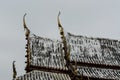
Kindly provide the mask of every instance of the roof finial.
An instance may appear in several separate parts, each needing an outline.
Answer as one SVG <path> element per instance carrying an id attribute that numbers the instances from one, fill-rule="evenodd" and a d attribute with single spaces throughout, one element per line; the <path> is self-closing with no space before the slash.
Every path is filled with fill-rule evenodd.
<path id="1" fill-rule="evenodd" d="M 28 72 L 28 68 L 30 63 L 30 44 L 29 39 L 30 31 L 27 26 L 25 20 L 25 16 L 28 14 L 25 13 L 23 17 L 23 24 L 25 32 L 26 40 L 27 40 L 26 49 L 27 55 L 24 57 L 27 57 L 27 63 L 26 61 L 27 65 L 25 70 L 27 71 L 25 72 Z"/>
<path id="2" fill-rule="evenodd" d="M 16 68 L 15 65 L 15 61 L 13 61 L 13 80 L 16 78 L 17 74 Z"/>
<path id="3" fill-rule="evenodd" d="M 70 74 L 68 74 L 76 80 L 78 80 L 78 78 L 76 76 L 76 70 L 75 69 L 70 62 L 70 44 L 68 47 L 66 39 L 63 28 L 61 24 L 59 19 L 60 13 L 61 12 L 59 12 L 57 20 L 58 20 L 58 25 L 60 32 L 61 37 L 63 45 L 63 49 L 65 54 L 66 65 L 68 69 L 70 72 Z"/>
<path id="4" fill-rule="evenodd" d="M 64 31 L 59 19 L 60 13 L 61 12 L 59 12 L 57 20 L 58 21 L 58 25 L 60 32 L 61 37 L 63 45 L 63 49 L 65 54 L 65 60 L 68 62 L 66 64 L 69 64 L 69 60 L 68 55 L 69 54 L 67 50 L 67 45 L 66 38 L 64 34 Z M 69 65 L 67 65 L 67 66 L 68 66 Z"/>

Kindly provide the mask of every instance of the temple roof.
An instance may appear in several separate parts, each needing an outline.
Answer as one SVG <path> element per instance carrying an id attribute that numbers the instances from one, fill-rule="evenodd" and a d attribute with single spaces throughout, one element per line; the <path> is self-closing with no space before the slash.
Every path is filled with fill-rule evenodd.
<path id="1" fill-rule="evenodd" d="M 115 40 L 99 38 L 93 38 L 82 36 L 76 36 L 72 34 L 68 33 L 66 37 L 67 41 L 67 45 L 70 45 L 70 61 L 74 63 L 76 60 L 78 64 L 77 71 L 78 69 L 77 74 L 79 76 L 81 75 L 81 71 L 83 71 L 83 76 L 87 76 L 95 78 L 114 79 L 119 79 L 120 77 L 120 75 L 118 74 L 120 71 L 119 69 L 112 69 L 106 66 L 118 66 L 117 68 L 119 67 L 120 61 L 119 45 L 119 41 Z M 65 66 L 66 62 L 64 58 L 64 54 L 63 49 L 62 51 L 63 46 L 61 42 L 57 40 L 53 40 L 48 38 L 41 37 L 34 34 L 31 34 L 29 38 L 30 45 L 31 55 L 30 65 L 34 67 L 33 71 L 34 70 L 38 70 L 36 67 L 40 69 L 41 68 L 61 70 L 67 70 L 69 69 Z M 98 66 L 100 65 L 103 65 L 103 67 Z M 56 70 L 52 71 L 55 72 L 55 71 Z M 86 62 L 86 66 L 85 64 Z M 79 65 L 80 63 L 80 67 Z"/>
<path id="2" fill-rule="evenodd" d="M 106 39 L 98 38 L 92 38 L 81 36 L 76 36 L 69 33 L 68 34 L 66 37 L 67 39 L 67 44 L 71 46 L 70 49 L 70 61 L 73 62 L 78 61 L 76 62 L 81 64 L 79 65 L 78 63 L 77 70 L 77 75 L 80 76 L 83 72 L 83 76 L 91 77 L 92 78 L 115 79 L 119 79 L 120 77 L 119 72 L 120 74 L 120 70 L 118 69 L 112 69 L 106 66 L 117 66 L 119 67 L 120 62 L 119 45 L 119 41 L 115 40 Z M 35 34 L 31 34 L 29 38 L 31 51 L 31 61 L 30 65 L 32 66 L 36 66 L 41 68 L 41 67 L 63 70 L 68 70 L 66 66 L 65 65 L 66 63 L 64 57 L 64 53 L 62 49 L 63 46 L 61 42 L 57 40 L 53 40 L 48 38 L 44 38 L 36 35 Z M 101 67 L 98 65 L 103 65 L 103 67 Z M 86 63 L 87 65 L 83 65 Z M 32 71 L 30 74 L 33 73 Z M 89 63 L 91 65 L 88 65 Z M 55 71 L 56 70 L 52 71 L 55 72 Z M 98 66 L 96 66 L 97 64 Z M 45 73 L 44 71 L 43 73 Z"/>
<path id="3" fill-rule="evenodd" d="M 60 13 L 59 12 L 58 19 L 58 24 L 62 41 L 57 40 L 53 40 L 48 38 L 41 37 L 34 34 L 31 34 L 30 30 L 27 27 L 25 23 L 25 21 L 23 18 L 24 26 L 25 30 L 26 28 L 26 34 L 25 32 L 27 43 L 26 48 L 27 56 L 26 54 L 27 60 L 26 71 L 27 73 L 25 75 L 17 77 L 16 80 L 79 80 L 83 77 L 85 78 L 82 80 L 120 80 L 120 41 L 111 39 L 103 38 L 96 38 L 83 36 L 79 35 L 75 35 L 70 33 L 67 33 L 65 36 L 61 23 L 60 25 L 59 17 Z"/>

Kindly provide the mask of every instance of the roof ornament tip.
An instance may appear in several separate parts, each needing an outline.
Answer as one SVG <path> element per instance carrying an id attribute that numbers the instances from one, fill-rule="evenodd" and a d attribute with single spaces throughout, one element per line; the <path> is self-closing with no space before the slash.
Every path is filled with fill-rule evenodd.
<path id="1" fill-rule="evenodd" d="M 60 17 L 61 12 L 59 10 L 58 16 L 58 20 L 57 18 L 58 22 L 58 27 L 61 28 L 62 28 L 62 26 L 60 22 L 59 15 Z"/>
<path id="2" fill-rule="evenodd" d="M 23 17 L 23 22 L 24 30 L 27 29 L 25 30 L 29 30 L 26 24 L 25 18 L 27 14 L 26 12 Z"/>
<path id="3" fill-rule="evenodd" d="M 23 17 L 23 22 L 24 30 L 26 30 L 26 34 L 25 32 L 26 37 L 28 37 L 30 33 L 30 31 L 27 26 L 25 20 L 25 16 L 28 14 L 25 13 Z"/>
<path id="4" fill-rule="evenodd" d="M 24 30 L 27 29 L 27 24 L 26 26 L 25 18 L 27 14 L 25 13 L 23 17 L 23 22 Z"/>
<path id="5" fill-rule="evenodd" d="M 15 62 L 17 61 L 13 61 L 12 65 L 13 63 L 13 80 L 16 78 L 17 74 L 16 67 L 15 66 Z"/>

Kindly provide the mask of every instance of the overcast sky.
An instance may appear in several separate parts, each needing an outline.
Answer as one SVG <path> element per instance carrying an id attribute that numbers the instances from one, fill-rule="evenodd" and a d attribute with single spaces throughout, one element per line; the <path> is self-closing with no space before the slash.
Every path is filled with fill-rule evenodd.
<path id="1" fill-rule="evenodd" d="M 70 32 L 79 35 L 83 35 L 96 37 L 100 37 L 116 39 L 120 40 L 120 0 L 1 0 L 0 3 L 0 55 L 1 53 L 0 60 L 0 80 L 11 80 L 12 78 L 12 61 L 16 59 L 16 66 L 18 74 L 18 76 L 24 74 L 25 63 L 24 62 L 26 61 L 25 56 L 26 52 L 25 51 L 25 43 L 26 45 L 22 20 L 24 14 L 27 13 L 26 20 L 26 22 L 30 30 L 34 33 L 40 36 L 56 39 L 59 39 L 59 31 L 57 25 L 57 16 L 59 11 L 61 11 L 61 15 L 60 16 L 61 22 L 66 32 Z"/>

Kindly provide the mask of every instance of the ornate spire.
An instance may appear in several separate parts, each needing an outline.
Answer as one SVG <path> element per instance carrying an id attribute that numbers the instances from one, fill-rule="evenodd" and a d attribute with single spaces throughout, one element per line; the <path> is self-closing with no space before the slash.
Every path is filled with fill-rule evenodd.
<path id="1" fill-rule="evenodd" d="M 30 31 L 27 26 L 25 20 L 25 16 L 28 14 L 25 13 L 24 17 L 23 15 L 23 22 L 24 30 L 26 31 L 25 34 L 27 42 L 25 49 L 26 48 L 27 55 L 24 57 L 27 57 L 27 62 L 24 63 L 27 63 L 26 70 L 25 68 L 26 72 L 29 72 L 29 69 L 28 68 L 30 64 L 30 46 L 29 39 Z"/>
<path id="2" fill-rule="evenodd" d="M 61 37 L 63 45 L 63 49 L 65 54 L 66 65 L 68 68 L 70 75 L 72 78 L 72 80 L 80 80 L 76 77 L 77 75 L 76 71 L 75 66 L 74 68 L 70 62 L 70 44 L 68 48 L 67 46 L 66 37 L 65 38 L 64 30 L 60 22 L 59 15 L 60 17 L 60 12 L 59 12 L 57 20 L 58 20 L 58 25 L 60 32 Z"/>
<path id="3" fill-rule="evenodd" d="M 16 78 L 17 74 L 17 72 L 15 66 L 15 61 L 13 61 L 13 80 Z"/>
<path id="4" fill-rule="evenodd" d="M 58 17 L 57 21 L 58 19 L 58 25 L 60 32 L 61 37 L 63 45 L 63 49 L 65 54 L 65 60 L 67 61 L 66 64 L 68 64 L 70 63 L 69 57 L 69 53 L 67 49 L 67 45 L 66 38 L 64 34 L 64 31 L 59 19 L 60 13 L 59 11 Z M 69 65 L 65 65 L 67 66 Z"/>

